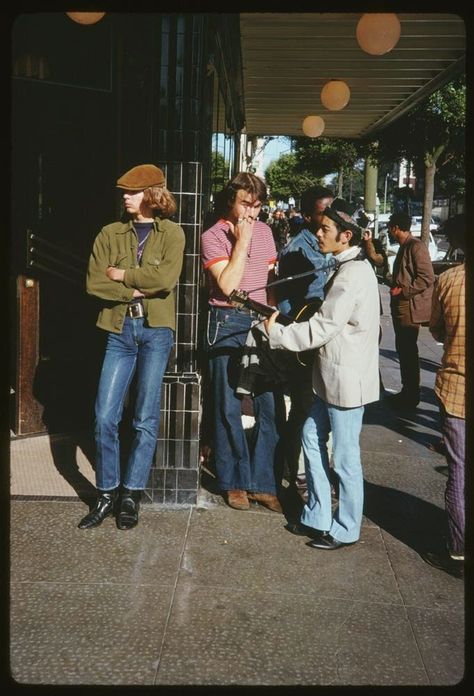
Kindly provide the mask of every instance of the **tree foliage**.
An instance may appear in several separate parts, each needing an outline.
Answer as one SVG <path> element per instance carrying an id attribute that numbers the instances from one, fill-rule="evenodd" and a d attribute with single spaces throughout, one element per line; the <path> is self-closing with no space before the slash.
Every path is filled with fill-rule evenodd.
<path id="1" fill-rule="evenodd" d="M 296 157 L 294 153 L 282 155 L 278 160 L 273 161 L 265 171 L 265 178 L 270 190 L 273 199 L 288 201 L 289 196 L 299 197 L 304 190 L 311 186 L 321 184 L 321 179 L 310 170 L 298 165 Z"/>
<path id="2" fill-rule="evenodd" d="M 295 153 L 299 167 L 308 169 L 321 178 L 333 174 L 337 174 L 337 195 L 343 195 L 344 187 L 348 196 L 351 187 L 350 179 L 354 180 L 354 173 L 357 169 L 357 165 L 367 152 L 367 144 L 353 139 L 339 138 L 335 139 L 298 137 L 294 139 Z"/>
<path id="3" fill-rule="evenodd" d="M 212 194 L 215 194 L 223 188 L 225 183 L 229 177 L 229 162 L 225 160 L 223 155 L 217 151 L 212 151 L 212 164 L 211 187 Z"/>
<path id="4" fill-rule="evenodd" d="M 464 76 L 445 85 L 384 130 L 378 137 L 377 141 L 368 144 L 370 156 L 379 164 L 406 159 L 413 162 L 418 161 L 425 163 L 434 159 L 438 162 L 439 169 L 454 158 L 464 158 L 464 134 L 466 111 L 465 88 L 465 80 Z"/>
<path id="5" fill-rule="evenodd" d="M 365 153 L 365 149 L 361 149 L 360 145 L 355 140 L 339 138 L 338 139 L 318 138 L 297 137 L 294 139 L 295 153 L 299 166 L 310 170 L 314 172 L 315 176 L 322 177 L 338 172 L 342 170 L 344 174 L 348 174 Z"/>
<path id="6" fill-rule="evenodd" d="M 378 164 L 399 161 L 405 159 L 413 163 L 419 179 L 424 183 L 423 200 L 424 198 L 422 239 L 427 240 L 429 233 L 429 222 L 435 190 L 435 174 L 440 173 L 436 180 L 452 193 L 462 194 L 463 190 L 466 109 L 465 76 L 463 75 L 443 86 L 379 134 L 377 141 L 369 144 L 370 155 Z M 457 186 L 457 191 L 452 190 Z"/>
<path id="7" fill-rule="evenodd" d="M 342 180 L 340 173 L 334 175 L 329 184 L 329 188 L 330 188 L 343 198 L 349 201 L 353 201 L 360 198 L 364 198 L 365 190 L 365 185 L 364 164 L 363 160 L 359 160 L 353 169 L 349 170 L 348 175 L 343 175 Z M 339 191 L 339 186 L 341 186 L 340 194 Z"/>

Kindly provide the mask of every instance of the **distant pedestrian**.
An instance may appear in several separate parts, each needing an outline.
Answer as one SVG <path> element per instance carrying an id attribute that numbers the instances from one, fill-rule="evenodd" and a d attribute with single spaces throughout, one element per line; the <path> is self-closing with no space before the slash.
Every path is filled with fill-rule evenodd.
<path id="1" fill-rule="evenodd" d="M 304 218 L 299 209 L 292 208 L 288 216 L 289 227 L 288 234 L 290 238 L 294 237 L 299 231 L 304 228 L 305 224 Z"/>
<path id="2" fill-rule="evenodd" d="M 272 221 L 270 225 L 272 232 L 277 252 L 284 248 L 288 239 L 289 223 L 283 210 L 278 209 L 273 212 Z"/>
<path id="3" fill-rule="evenodd" d="M 103 304 L 96 325 L 107 332 L 107 342 L 95 405 L 96 470 L 97 500 L 93 508 L 77 525 L 82 529 L 97 527 L 108 516 L 116 512 L 118 529 L 129 529 L 137 524 L 141 494 L 147 483 L 154 456 L 160 416 L 160 401 L 162 381 L 174 339 L 175 321 L 175 289 L 182 266 L 185 240 L 183 228 L 168 219 L 176 210 L 175 199 L 165 186 L 165 178 L 162 170 L 150 163 L 134 167 L 118 179 L 117 187 L 123 190 L 123 200 L 127 220 L 106 225 L 95 239 L 87 273 L 87 292 L 99 298 Z M 118 430 L 128 389 L 136 374 L 133 426 L 134 436 L 125 472 L 121 475 L 120 448 Z"/>
<path id="4" fill-rule="evenodd" d="M 448 476 L 445 493 L 448 533 L 447 542 L 448 570 L 464 560 L 465 505 L 464 488 L 465 454 L 465 352 L 466 326 L 465 297 L 465 264 L 463 263 L 440 274 L 434 287 L 432 309 L 429 327 L 435 340 L 444 342 L 444 347 L 441 366 L 436 375 L 435 392 L 439 401 L 445 450 L 448 467 Z M 453 248 L 465 251 L 465 214 L 459 214 L 449 219 L 445 225 L 445 232 Z"/>
<path id="5" fill-rule="evenodd" d="M 393 213 L 388 222 L 389 235 L 400 244 L 394 263 L 390 291 L 392 320 L 395 333 L 395 343 L 400 365 L 402 389 L 399 393 L 388 395 L 389 404 L 394 408 L 403 410 L 417 407 L 420 400 L 420 371 L 417 341 L 421 324 L 427 324 L 430 318 L 432 293 L 435 277 L 428 249 L 425 243 L 410 234 L 411 216 L 405 213 Z"/>

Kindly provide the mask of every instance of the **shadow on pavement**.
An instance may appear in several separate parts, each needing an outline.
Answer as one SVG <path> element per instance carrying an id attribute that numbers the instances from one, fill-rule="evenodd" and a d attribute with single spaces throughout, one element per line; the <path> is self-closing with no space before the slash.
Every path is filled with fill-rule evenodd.
<path id="1" fill-rule="evenodd" d="M 384 400 L 367 405 L 364 414 L 364 425 L 380 425 L 406 438 L 433 450 L 440 439 L 440 426 L 439 411 L 425 406 L 425 404 L 437 404 L 432 389 L 421 388 L 421 402 L 417 408 L 406 412 L 392 410 Z M 426 432 L 426 428 L 433 431 L 433 433 Z"/>
<path id="2" fill-rule="evenodd" d="M 421 356 L 419 358 L 420 370 L 427 370 L 425 371 L 436 373 L 440 366 L 439 363 L 428 359 Z M 394 350 L 383 348 L 379 348 L 380 356 L 388 359 L 399 365 L 399 360 L 398 353 Z"/>
<path id="3" fill-rule="evenodd" d="M 50 446 L 54 464 L 58 472 L 68 483 L 73 488 L 80 500 L 90 505 L 96 496 L 96 489 L 84 475 L 80 471 L 77 460 L 77 448 L 80 448 L 88 460 L 92 463 L 94 462 L 94 442 L 92 433 L 88 431 L 79 433 L 69 434 L 62 436 L 55 436 L 50 435 Z"/>
<path id="4" fill-rule="evenodd" d="M 433 552 L 443 552 L 446 533 L 446 518 L 445 511 L 439 507 L 407 492 L 365 481 L 364 486 L 364 515 L 384 531 L 388 533 L 418 553 Z"/>

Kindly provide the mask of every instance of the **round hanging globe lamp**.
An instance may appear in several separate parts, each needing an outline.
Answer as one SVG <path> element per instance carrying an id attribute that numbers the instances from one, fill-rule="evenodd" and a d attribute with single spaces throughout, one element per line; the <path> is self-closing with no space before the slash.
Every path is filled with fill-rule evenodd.
<path id="1" fill-rule="evenodd" d="M 340 80 L 331 80 L 326 82 L 321 91 L 321 103 L 329 110 L 336 111 L 341 110 L 346 107 L 350 99 L 350 89 L 344 81 Z"/>
<path id="2" fill-rule="evenodd" d="M 305 135 L 309 137 L 316 137 L 320 136 L 323 132 L 325 127 L 325 123 L 323 118 L 315 115 L 311 115 L 306 117 L 303 121 L 302 125 L 302 129 Z"/>
<path id="3" fill-rule="evenodd" d="M 360 47 L 369 54 L 374 55 L 382 55 L 387 53 L 395 47 L 399 40 L 401 32 L 401 26 L 397 15 L 393 13 L 365 13 L 360 17 L 356 30 L 356 37 Z"/>
<path id="4" fill-rule="evenodd" d="M 98 22 L 103 18 L 106 13 L 104 12 L 66 12 L 67 16 L 76 23 L 84 25 L 89 25 L 94 24 Z"/>

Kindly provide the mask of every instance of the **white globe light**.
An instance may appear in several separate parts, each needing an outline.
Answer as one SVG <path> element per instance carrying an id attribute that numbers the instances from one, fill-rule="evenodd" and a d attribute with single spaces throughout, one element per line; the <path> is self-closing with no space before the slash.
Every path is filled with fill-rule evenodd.
<path id="1" fill-rule="evenodd" d="M 382 55 L 390 51 L 395 47 L 399 40 L 401 32 L 401 27 L 400 22 L 396 14 L 390 13 L 364 13 L 357 24 L 356 33 L 356 37 L 360 47 L 366 52 L 372 55 Z"/>
<path id="2" fill-rule="evenodd" d="M 85 25 L 89 25 L 94 24 L 101 20 L 106 13 L 104 12 L 66 12 L 67 16 L 72 20 L 77 23 Z"/>
<path id="3" fill-rule="evenodd" d="M 350 89 L 344 81 L 340 80 L 329 80 L 323 87 L 321 91 L 321 102 L 327 109 L 336 111 L 345 108 L 350 99 Z"/>
<path id="4" fill-rule="evenodd" d="M 317 137 L 321 135 L 325 127 L 325 123 L 323 118 L 319 116 L 307 116 L 303 121 L 302 125 L 302 129 L 305 135 L 309 137 Z"/>

